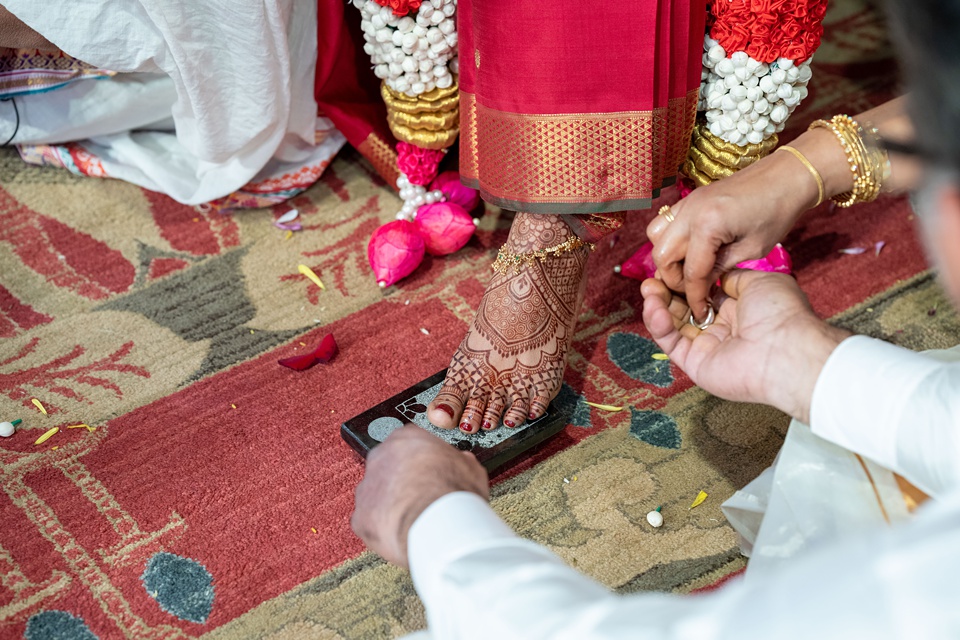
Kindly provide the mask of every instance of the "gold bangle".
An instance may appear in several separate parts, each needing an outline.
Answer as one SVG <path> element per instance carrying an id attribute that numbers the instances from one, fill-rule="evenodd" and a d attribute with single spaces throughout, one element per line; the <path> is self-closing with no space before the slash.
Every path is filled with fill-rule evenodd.
<path id="1" fill-rule="evenodd" d="M 563 242 L 554 246 L 525 253 L 513 253 L 508 250 L 501 248 L 492 266 L 493 270 L 500 275 L 504 274 L 512 267 L 517 274 L 522 266 L 531 264 L 538 259 L 543 262 L 549 257 L 554 257 L 567 252 L 573 251 L 585 246 L 591 251 L 595 250 L 595 245 L 584 241 L 576 236 L 570 236 Z"/>
<path id="2" fill-rule="evenodd" d="M 807 158 L 797 149 L 789 145 L 782 145 L 776 151 L 786 151 L 798 159 L 808 170 L 816 182 L 818 190 L 818 197 L 816 203 L 810 208 L 815 208 L 823 202 L 825 193 L 823 180 L 819 172 Z"/>
<path id="3" fill-rule="evenodd" d="M 854 119 L 842 114 L 837 114 L 830 121 L 818 120 L 810 125 L 809 129 L 826 128 L 831 130 L 843 148 L 852 176 L 853 187 L 850 191 L 835 195 L 831 199 L 841 207 L 848 207 L 859 202 L 869 202 L 876 199 L 881 189 L 884 178 L 883 158 L 882 154 L 872 153 L 868 150 L 864 141 L 863 129 Z"/>

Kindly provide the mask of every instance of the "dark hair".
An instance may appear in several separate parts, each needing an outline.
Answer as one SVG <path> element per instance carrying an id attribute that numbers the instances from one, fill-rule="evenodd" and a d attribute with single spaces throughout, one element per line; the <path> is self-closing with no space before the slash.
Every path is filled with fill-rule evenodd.
<path id="1" fill-rule="evenodd" d="M 940 164 L 946 164 L 948 169 L 960 173 L 960 0 L 887 0 L 890 23 L 899 50 L 906 82 L 910 93 L 910 110 L 917 134 L 917 145 Z"/>

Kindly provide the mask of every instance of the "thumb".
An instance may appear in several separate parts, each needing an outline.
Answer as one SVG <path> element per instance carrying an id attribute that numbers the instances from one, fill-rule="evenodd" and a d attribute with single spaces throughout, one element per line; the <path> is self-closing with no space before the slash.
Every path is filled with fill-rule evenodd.
<path id="1" fill-rule="evenodd" d="M 766 272 L 738 269 L 729 272 L 721 276 L 721 287 L 724 293 L 731 298 L 735 299 L 739 299 L 743 293 L 751 284 L 757 280 L 768 276 Z"/>

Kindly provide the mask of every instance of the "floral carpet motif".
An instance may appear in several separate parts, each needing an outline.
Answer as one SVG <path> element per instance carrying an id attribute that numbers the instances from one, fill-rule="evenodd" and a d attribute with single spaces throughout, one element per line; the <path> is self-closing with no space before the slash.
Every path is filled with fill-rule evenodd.
<path id="1" fill-rule="evenodd" d="M 339 438 L 339 423 L 445 367 L 479 303 L 496 250 L 506 237 L 511 215 L 490 208 L 469 245 L 448 259 L 428 258 L 415 275 L 384 292 L 377 286 L 366 262 L 366 239 L 400 207 L 399 199 L 354 152 L 344 151 L 313 188 L 293 200 L 305 229 L 289 237 L 270 223 L 288 207 L 224 215 L 203 213 L 130 185 L 24 165 L 12 149 L 0 150 L 0 420 L 24 419 L 16 436 L 0 440 L 0 638 L 390 638 L 424 627 L 424 614 L 406 573 L 369 554 L 348 527 L 362 463 Z M 640 287 L 612 270 L 644 242 L 645 212 L 629 217 L 625 228 L 595 252 L 561 401 L 572 413 L 566 429 L 494 479 L 492 505 L 518 532 L 550 547 L 568 562 L 617 591 L 660 590 L 683 592 L 709 586 L 744 567 L 734 533 L 719 510 L 720 503 L 771 463 L 786 431 L 787 417 L 767 408 L 721 402 L 698 389 L 668 361 L 651 358 L 657 352 L 640 320 Z M 960 323 L 926 268 L 909 207 L 904 199 L 887 197 L 846 211 L 824 206 L 806 216 L 785 242 L 794 259 L 798 278 L 818 312 L 847 327 L 917 349 L 956 344 Z M 882 22 L 858 0 L 845 0 L 832 6 L 808 101 L 795 116 L 793 134 L 815 116 L 862 110 L 893 96 L 892 65 Z M 301 373 L 281 368 L 276 360 L 312 348 L 331 331 L 341 349 L 335 360 Z M 297 272 L 298 263 L 310 266 L 326 283 L 323 291 Z M 651 530 L 643 516 L 662 504 L 665 526 Z M 586 401 L 629 408 L 619 413 L 592 408 Z M 687 507 L 701 489 L 710 497 L 693 511 Z M 39 446 L 33 441 L 54 426 L 61 431 Z M 839 253 L 852 245 L 872 248 L 859 256 Z M 677 198 L 671 189 L 656 206 Z"/>

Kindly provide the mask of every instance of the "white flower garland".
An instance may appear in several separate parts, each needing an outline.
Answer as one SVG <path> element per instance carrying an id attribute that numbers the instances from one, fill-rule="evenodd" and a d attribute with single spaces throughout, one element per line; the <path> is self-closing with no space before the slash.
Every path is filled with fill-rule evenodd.
<path id="1" fill-rule="evenodd" d="M 403 201 L 403 206 L 396 216 L 398 220 L 402 220 L 413 221 L 420 206 L 445 201 L 445 196 L 443 192 L 439 190 L 428 191 L 426 187 L 420 185 L 412 184 L 404 173 L 401 172 L 397 182 L 400 197 Z"/>
<path id="2" fill-rule="evenodd" d="M 458 70 L 456 21 L 456 0 L 424 0 L 415 16 L 396 16 L 390 8 L 381 6 L 373 0 L 351 0 L 362 13 L 361 25 L 365 40 L 364 50 L 371 58 L 376 76 L 386 81 L 387 85 L 395 91 L 414 97 L 438 88 L 451 87 Z"/>
<path id="3" fill-rule="evenodd" d="M 812 75 L 810 67 L 811 58 L 798 65 L 788 58 L 782 58 L 768 65 L 755 60 L 742 51 L 736 52 L 729 57 L 715 39 L 705 36 L 702 79 L 699 109 L 705 111 L 709 130 L 714 135 L 732 143 L 741 145 L 758 144 L 770 136 L 783 130 L 785 123 L 796 107 L 808 94 L 807 85 Z"/>

